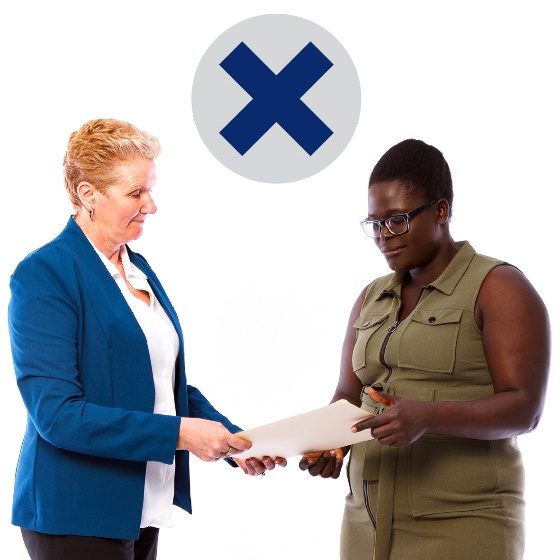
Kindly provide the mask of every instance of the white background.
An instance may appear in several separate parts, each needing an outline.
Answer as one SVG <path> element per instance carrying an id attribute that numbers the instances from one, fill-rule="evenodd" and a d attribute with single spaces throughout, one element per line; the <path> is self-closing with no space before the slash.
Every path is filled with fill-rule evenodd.
<path id="1" fill-rule="evenodd" d="M 328 404 L 337 380 L 341 345 L 350 308 L 363 286 L 389 269 L 357 223 L 367 214 L 367 178 L 385 149 L 406 138 L 419 138 L 441 149 L 451 166 L 456 196 L 452 229 L 455 240 L 468 239 L 479 252 L 508 260 L 523 270 L 545 300 L 554 326 L 558 319 L 559 299 L 552 268 L 557 266 L 558 210 L 558 56 L 560 45 L 554 2 L 383 2 L 221 1 L 207 3 L 124 1 L 69 2 L 35 0 L 4 5 L 0 18 L 2 198 L 0 284 L 0 308 L 7 309 L 9 274 L 25 254 L 57 235 L 72 212 L 61 179 L 61 162 L 69 134 L 91 118 L 112 117 L 127 120 L 157 135 L 163 146 L 155 195 L 160 211 L 146 223 L 144 237 L 132 246 L 145 255 L 159 275 L 180 316 L 186 340 L 189 381 L 200 388 L 233 422 L 248 428 Z M 190 107 L 191 86 L 198 62 L 212 42 L 229 27 L 252 16 L 285 13 L 310 19 L 337 37 L 356 64 L 362 87 L 362 110 L 358 127 L 347 149 L 327 169 L 301 182 L 276 185 L 256 183 L 233 174 L 212 156 L 197 134 Z M 194 516 L 176 510 L 176 527 L 161 532 L 159 559 L 200 558 L 336 559 L 346 480 L 316 480 L 299 471 L 296 458 L 283 471 L 252 479 L 222 463 L 208 464 L 192 459 Z M 556 551 L 558 487 L 553 455 L 557 441 L 558 347 L 555 343 L 547 409 L 536 432 L 519 437 L 526 463 L 527 560 L 548 557 Z M 26 416 L 16 389 L 5 321 L 0 321 L 0 405 L 3 440 L 0 485 L 0 539 L 11 560 L 26 559 L 18 529 L 9 525 L 13 477 Z"/>

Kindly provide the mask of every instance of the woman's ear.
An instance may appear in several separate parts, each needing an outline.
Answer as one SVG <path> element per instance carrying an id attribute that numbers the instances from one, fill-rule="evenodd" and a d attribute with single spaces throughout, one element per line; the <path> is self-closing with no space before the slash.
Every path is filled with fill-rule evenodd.
<path id="1" fill-rule="evenodd" d="M 95 195 L 96 191 L 95 187 L 86 181 L 83 181 L 78 184 L 77 191 L 78 196 L 82 204 L 86 209 L 90 210 L 95 201 Z"/>
<path id="2" fill-rule="evenodd" d="M 445 199 L 440 199 L 436 204 L 437 214 L 438 212 L 437 219 L 438 224 L 442 225 L 446 224 L 449 218 L 449 202 Z"/>

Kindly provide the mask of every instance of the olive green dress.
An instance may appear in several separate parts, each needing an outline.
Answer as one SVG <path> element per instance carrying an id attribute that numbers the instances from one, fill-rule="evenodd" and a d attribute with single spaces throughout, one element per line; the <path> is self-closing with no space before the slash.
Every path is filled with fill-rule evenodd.
<path id="1" fill-rule="evenodd" d="M 489 441 L 426 434 L 412 445 L 396 449 L 380 446 L 375 439 L 353 446 L 348 463 L 349 492 L 343 518 L 341 540 L 341 560 L 522 560 L 524 544 L 523 466 L 515 438 Z M 366 388 L 373 385 L 390 394 L 426 401 L 473 400 L 493 395 L 493 387 L 483 349 L 481 332 L 474 321 L 474 307 L 481 284 L 490 270 L 504 262 L 477 254 L 468 242 L 462 242 L 460 250 L 441 276 L 423 290 L 415 308 L 402 322 L 397 323 L 402 275 L 397 273 L 376 280 L 369 287 L 359 317 L 354 325 L 357 335 L 353 356 L 353 369 L 363 383 L 362 408 L 374 414 L 383 408 L 368 396 Z"/>

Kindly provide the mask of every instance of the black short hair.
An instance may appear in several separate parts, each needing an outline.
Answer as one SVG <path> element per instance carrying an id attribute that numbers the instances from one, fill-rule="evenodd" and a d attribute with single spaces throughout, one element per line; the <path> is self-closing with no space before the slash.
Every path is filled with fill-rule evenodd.
<path id="1" fill-rule="evenodd" d="M 407 139 L 391 147 L 380 159 L 375 166 L 370 176 L 369 187 L 374 183 L 389 181 L 399 181 L 411 193 L 420 193 L 425 195 L 426 201 L 443 198 L 447 200 L 451 211 L 453 200 L 453 189 L 450 169 L 441 151 L 434 147 L 420 140 L 412 139 Z"/>

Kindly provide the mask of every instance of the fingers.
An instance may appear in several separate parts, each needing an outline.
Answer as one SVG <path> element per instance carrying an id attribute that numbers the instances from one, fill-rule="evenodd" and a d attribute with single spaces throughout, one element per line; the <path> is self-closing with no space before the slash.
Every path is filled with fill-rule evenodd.
<path id="1" fill-rule="evenodd" d="M 323 452 L 311 452 L 313 453 L 308 453 L 302 456 L 298 467 L 302 470 L 308 470 L 310 466 L 314 465 L 320 456 L 321 458 Z"/>
<path id="2" fill-rule="evenodd" d="M 245 460 L 246 472 L 249 476 L 255 476 L 263 474 L 266 470 L 266 468 L 262 462 L 257 459 L 253 458 L 249 458 Z"/>
<path id="3" fill-rule="evenodd" d="M 232 457 L 232 460 L 242 469 L 245 474 L 248 474 L 248 472 L 245 459 L 235 458 L 237 457 Z"/>
<path id="4" fill-rule="evenodd" d="M 227 437 L 228 449 L 221 452 L 221 455 L 216 459 L 223 459 L 232 457 L 237 454 L 247 450 L 252 447 L 252 443 L 249 441 L 231 434 Z"/>
<path id="5" fill-rule="evenodd" d="M 252 444 L 248 441 L 229 432 L 221 423 L 204 419 L 183 417 L 181 419 L 177 449 L 182 450 L 188 450 L 204 461 L 210 462 L 234 455 L 251 448 Z"/>
<path id="6" fill-rule="evenodd" d="M 222 452 L 221 458 L 228 458 L 247 450 L 252 447 L 252 443 L 249 441 L 239 437 L 231 435 L 227 439 L 228 446 L 227 450 Z"/>
<path id="7" fill-rule="evenodd" d="M 324 478 L 338 478 L 341 472 L 344 456 L 344 451 L 339 448 L 337 449 L 328 451 L 309 453 L 303 456 L 299 464 L 300 470 L 307 470 L 311 476 L 320 476 Z"/>
<path id="8" fill-rule="evenodd" d="M 242 450 L 235 448 L 230 445 L 226 451 L 221 451 L 219 457 L 218 455 L 217 459 L 222 459 L 231 458 L 235 455 L 241 452 Z"/>
<path id="9" fill-rule="evenodd" d="M 388 407 L 392 407 L 394 403 L 394 399 L 385 393 L 379 392 L 375 390 L 371 387 L 368 387 L 368 394 L 372 400 L 373 400 Z"/>
<path id="10" fill-rule="evenodd" d="M 351 427 L 351 431 L 355 433 L 360 432 L 367 429 L 371 429 L 377 427 L 378 423 L 377 416 L 372 416 L 361 421 L 357 423 Z"/>
<path id="11" fill-rule="evenodd" d="M 210 458 L 202 460 L 207 460 L 211 462 L 220 460 L 221 459 L 231 458 L 244 450 L 227 445 L 224 450 L 224 443 L 217 443 L 209 450 L 204 450 L 204 453 Z M 195 452 L 200 458 L 200 454 L 197 454 L 195 450 Z"/>
<path id="12" fill-rule="evenodd" d="M 263 475 L 268 470 L 273 470 L 276 466 L 285 467 L 288 461 L 285 458 L 281 457 L 272 458 L 268 456 L 265 456 L 260 459 L 253 457 L 245 460 L 246 474 L 253 476 Z"/>
<path id="13" fill-rule="evenodd" d="M 252 447 L 252 443 L 245 439 L 232 434 L 227 438 L 227 444 L 238 452 L 244 451 L 249 449 Z"/>
<path id="14" fill-rule="evenodd" d="M 371 387 L 368 387 L 368 394 L 373 400 L 387 407 L 387 409 L 393 407 L 398 397 L 394 397 L 382 392 L 377 391 Z M 382 412 L 380 416 L 376 415 L 365 419 L 357 423 L 351 427 L 352 432 L 356 433 L 368 429 L 372 429 L 378 427 L 381 422 L 379 419 L 383 414 Z"/>

